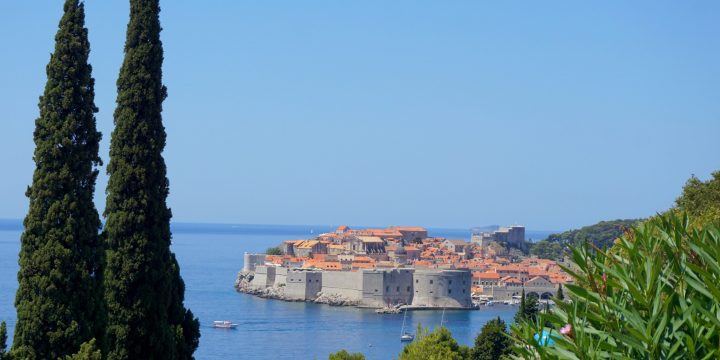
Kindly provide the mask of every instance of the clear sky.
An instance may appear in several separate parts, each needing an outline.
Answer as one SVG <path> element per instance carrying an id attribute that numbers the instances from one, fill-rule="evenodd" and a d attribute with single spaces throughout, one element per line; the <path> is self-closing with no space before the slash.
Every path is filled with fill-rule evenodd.
<path id="1" fill-rule="evenodd" d="M 165 50 L 164 80 L 170 92 L 163 111 L 169 140 L 165 153 L 171 187 L 169 202 L 176 221 L 276 224 L 325 224 L 414 225 L 448 227 L 521 223 L 533 229 L 560 230 L 590 224 L 603 219 L 643 217 L 670 207 L 691 173 L 705 180 L 720 164 L 720 1 L 547 1 L 212 1 L 164 0 L 161 17 Z M 22 218 L 27 210 L 26 187 L 31 182 L 34 120 L 62 7 L 61 1 L 14 1 L 4 1 L 0 15 L 0 153 L 3 159 L 0 180 L 0 218 Z M 127 1 L 88 0 L 86 4 L 99 127 L 103 133 L 101 156 L 107 164 L 117 79 L 128 15 Z M 105 167 L 97 184 L 97 205 L 104 208 Z"/>

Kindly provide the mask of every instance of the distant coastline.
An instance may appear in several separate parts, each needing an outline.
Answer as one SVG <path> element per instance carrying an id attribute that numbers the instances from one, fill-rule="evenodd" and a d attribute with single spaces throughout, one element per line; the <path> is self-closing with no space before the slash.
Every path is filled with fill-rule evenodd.
<path id="1" fill-rule="evenodd" d="M 184 222 L 171 222 L 171 229 L 173 233 L 178 233 L 197 234 L 201 233 L 222 234 L 237 234 L 242 235 L 263 234 L 292 235 L 300 233 L 305 233 L 309 234 L 313 231 L 319 233 L 331 231 L 335 226 L 323 225 L 250 224 L 210 223 Z M 428 228 L 429 231 L 440 236 L 451 238 L 457 238 L 470 239 L 471 229 L 481 228 L 482 229 L 494 227 L 493 226 L 469 227 L 465 229 L 447 228 Z M 0 218 L 0 231 L 23 231 L 23 226 L 22 219 L 4 218 Z M 545 239 L 551 234 L 563 232 L 556 230 L 551 231 L 543 230 L 528 230 L 525 238 L 534 242 Z"/>

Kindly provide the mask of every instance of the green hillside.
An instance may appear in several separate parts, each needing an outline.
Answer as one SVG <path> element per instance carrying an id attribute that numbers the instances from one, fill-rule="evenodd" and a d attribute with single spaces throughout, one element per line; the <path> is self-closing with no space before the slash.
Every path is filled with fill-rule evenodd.
<path id="1" fill-rule="evenodd" d="M 562 257 L 565 246 L 572 245 L 579 245 L 587 242 L 598 248 L 603 249 L 612 246 L 614 240 L 623 234 L 625 230 L 630 228 L 639 224 L 644 219 L 617 219 L 619 220 L 604 221 L 591 225 L 557 234 L 551 234 L 545 239 L 533 245 L 530 252 L 540 258 L 555 259 Z"/>

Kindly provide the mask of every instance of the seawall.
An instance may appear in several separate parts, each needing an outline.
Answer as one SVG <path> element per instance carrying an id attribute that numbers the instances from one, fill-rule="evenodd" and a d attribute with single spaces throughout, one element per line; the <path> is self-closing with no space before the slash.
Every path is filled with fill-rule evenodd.
<path id="1" fill-rule="evenodd" d="M 354 271 L 330 271 L 291 269 L 279 266 L 253 265 L 254 271 L 243 270 L 238 276 L 236 283 L 236 289 L 241 292 L 263 297 L 291 301 L 309 301 L 334 305 L 348 305 L 372 308 L 397 307 L 405 305 L 415 309 L 430 308 L 473 309 L 471 297 L 471 273 L 467 270 L 431 270 L 399 269 L 378 269 Z"/>

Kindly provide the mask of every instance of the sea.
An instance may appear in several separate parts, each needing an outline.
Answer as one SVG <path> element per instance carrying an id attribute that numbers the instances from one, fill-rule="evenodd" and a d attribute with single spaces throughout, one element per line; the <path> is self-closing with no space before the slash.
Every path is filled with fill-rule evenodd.
<path id="1" fill-rule="evenodd" d="M 305 303 L 263 299 L 236 292 L 233 287 L 236 276 L 242 267 L 244 252 L 260 252 L 287 239 L 303 239 L 334 229 L 328 226 L 200 224 L 172 223 L 173 239 L 172 249 L 176 254 L 186 286 L 185 303 L 200 320 L 201 328 L 200 344 L 195 354 L 196 359 L 327 359 L 329 354 L 344 349 L 350 352 L 361 352 L 369 359 L 396 359 L 404 346 L 399 340 L 404 319 L 402 314 L 376 314 L 373 310 Z M 474 310 L 412 311 L 407 313 L 406 328 L 413 332 L 419 325 L 431 329 L 443 324 L 461 344 L 471 345 L 482 327 L 488 320 L 499 317 L 510 324 L 517 308 L 505 304 Z M 17 315 L 13 304 L 17 285 L 18 257 L 22 227 L 18 220 L 0 220 L 0 320 L 7 320 L 10 346 Z M 470 240 L 470 229 L 429 229 L 430 236 Z M 229 320 L 240 325 L 235 329 L 218 329 L 210 327 L 214 320 Z M 545 231 L 526 231 L 526 238 L 543 239 L 551 232 Z"/>

